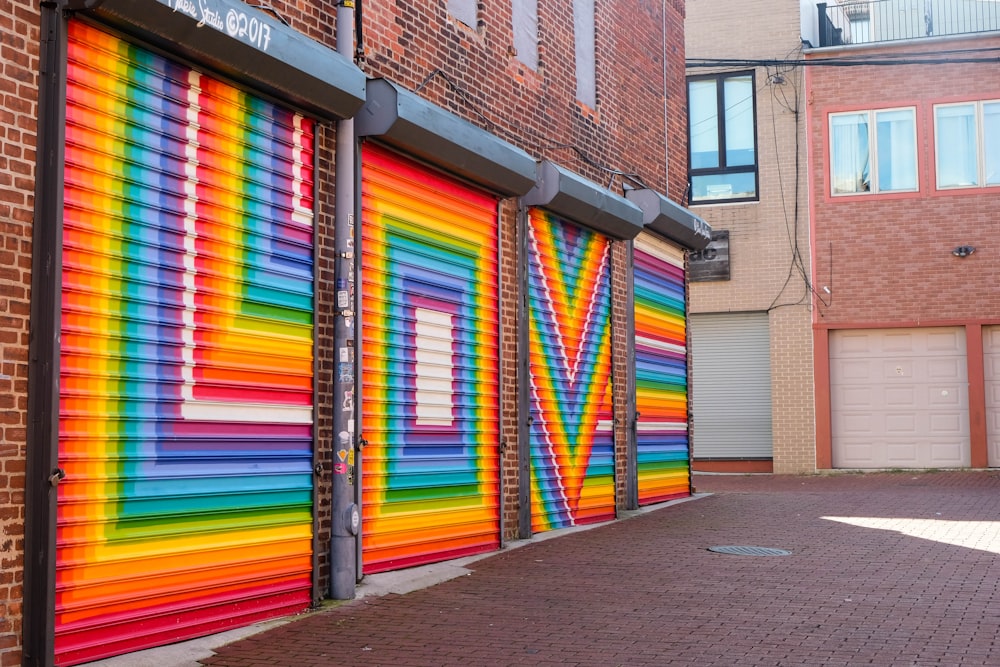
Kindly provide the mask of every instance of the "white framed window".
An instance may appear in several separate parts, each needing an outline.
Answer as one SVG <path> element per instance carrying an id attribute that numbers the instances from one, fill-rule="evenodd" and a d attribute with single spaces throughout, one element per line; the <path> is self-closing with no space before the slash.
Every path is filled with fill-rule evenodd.
<path id="1" fill-rule="evenodd" d="M 1000 100 L 934 105 L 935 141 L 935 162 L 936 182 L 938 190 L 996 186 L 1000 185 Z"/>
<path id="2" fill-rule="evenodd" d="M 918 191 L 915 108 L 904 108 L 860 111 L 830 114 L 829 120 L 831 195 L 839 195 L 897 192 L 913 192 Z"/>

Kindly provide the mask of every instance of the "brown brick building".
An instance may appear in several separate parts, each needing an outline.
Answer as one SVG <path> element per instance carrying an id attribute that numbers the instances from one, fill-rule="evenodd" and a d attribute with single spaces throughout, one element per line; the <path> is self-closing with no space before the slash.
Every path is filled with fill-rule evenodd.
<path id="1" fill-rule="evenodd" d="M 676 205 L 686 188 L 683 2 L 566 1 L 386 3 L 274 2 L 266 12 L 234 0 L 165 0 L 31 3 L 15 0 L 0 9 L 3 24 L 0 299 L 0 591 L 0 664 L 72 664 L 207 633 L 306 608 L 355 576 L 499 548 L 509 539 L 559 527 L 614 518 L 620 509 L 688 494 L 685 251 L 708 242 L 705 224 Z"/>
<path id="2" fill-rule="evenodd" d="M 817 415 L 817 463 L 820 468 L 922 468 L 998 466 L 998 356 L 1000 352 L 1000 303 L 995 257 L 1000 232 L 994 211 L 1000 202 L 1000 67 L 989 55 L 1000 45 L 1000 13 L 995 3 L 899 2 L 861 3 L 857 8 L 832 5 L 817 16 L 815 48 L 806 52 L 810 152 L 810 204 L 814 230 L 813 253 L 816 281 L 831 288 L 814 312 Z M 967 11 L 975 4 L 981 11 L 974 16 Z"/>

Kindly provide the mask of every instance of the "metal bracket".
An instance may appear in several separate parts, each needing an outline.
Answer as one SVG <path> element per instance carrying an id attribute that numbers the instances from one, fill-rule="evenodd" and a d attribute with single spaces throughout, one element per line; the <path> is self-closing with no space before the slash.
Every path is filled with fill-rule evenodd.
<path id="1" fill-rule="evenodd" d="M 51 473 L 48 478 L 49 484 L 53 487 L 57 487 L 60 481 L 66 477 L 66 473 L 64 469 L 57 467 Z"/>

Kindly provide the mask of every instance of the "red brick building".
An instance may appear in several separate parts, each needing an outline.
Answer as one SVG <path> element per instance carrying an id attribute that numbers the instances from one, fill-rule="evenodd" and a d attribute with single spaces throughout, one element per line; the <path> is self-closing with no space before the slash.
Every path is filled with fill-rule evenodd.
<path id="1" fill-rule="evenodd" d="M 813 266 L 817 296 L 814 313 L 818 468 L 902 468 L 1000 466 L 1000 391 L 1000 297 L 995 260 L 1000 234 L 995 214 L 1000 196 L 1000 67 L 990 55 L 1000 44 L 1000 13 L 995 3 L 899 2 L 820 4 L 816 48 L 806 50 Z M 976 17 L 962 13 L 974 4 L 982 10 Z"/>
<path id="2" fill-rule="evenodd" d="M 0 302 L 0 665 L 73 664 L 217 631 L 306 608 L 360 575 L 497 549 L 507 540 L 544 530 L 614 518 L 620 509 L 690 494 L 687 441 L 685 251 L 708 242 L 705 224 L 676 205 L 686 188 L 683 2 L 480 2 L 386 3 L 273 2 L 266 12 L 234 0 L 164 0 L 32 3 L 16 0 L 0 9 L 3 24 Z"/>

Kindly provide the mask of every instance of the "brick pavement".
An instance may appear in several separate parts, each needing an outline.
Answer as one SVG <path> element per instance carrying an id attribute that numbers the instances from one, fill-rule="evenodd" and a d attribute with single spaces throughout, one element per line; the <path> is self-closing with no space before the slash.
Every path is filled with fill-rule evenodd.
<path id="1" fill-rule="evenodd" d="M 716 495 L 662 509 L 627 520 L 507 551 L 472 564 L 473 574 L 408 594 L 353 601 L 221 648 L 202 664 L 220 667 L 343 665 L 389 666 L 486 665 L 689 665 L 693 666 L 866 665 L 1000 665 L 1000 601 L 996 598 L 1000 569 L 1000 471 L 815 476 L 695 476 L 696 489 Z M 712 545 L 753 545 L 791 550 L 787 557 L 730 556 L 706 551 Z"/>

